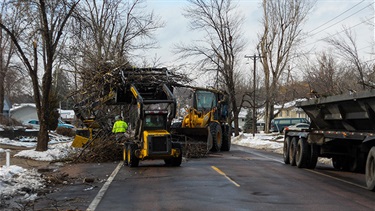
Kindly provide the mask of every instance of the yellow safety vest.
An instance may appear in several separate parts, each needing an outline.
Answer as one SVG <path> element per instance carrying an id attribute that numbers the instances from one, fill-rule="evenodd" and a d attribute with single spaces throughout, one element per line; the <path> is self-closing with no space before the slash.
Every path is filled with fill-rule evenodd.
<path id="1" fill-rule="evenodd" d="M 126 122 L 121 120 L 118 120 L 114 123 L 112 131 L 114 133 L 125 133 L 128 127 L 127 123 Z"/>

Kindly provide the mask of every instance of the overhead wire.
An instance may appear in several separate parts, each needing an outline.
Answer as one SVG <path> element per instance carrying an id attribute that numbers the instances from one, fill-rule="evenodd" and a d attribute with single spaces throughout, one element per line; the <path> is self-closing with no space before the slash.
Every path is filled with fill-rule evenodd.
<path id="1" fill-rule="evenodd" d="M 341 22 L 342 22 L 355 15 L 367 8 L 375 4 L 374 3 L 374 2 L 369 4 L 352 14 L 337 22 L 311 35 L 308 36 L 311 37 L 312 37 L 323 31 L 336 25 Z M 328 37 L 332 37 L 344 32 L 349 29 L 355 28 L 356 27 L 360 25 L 373 18 L 375 17 L 373 15 L 371 18 L 367 19 L 356 24 L 348 28 L 338 32 L 332 35 L 329 35 L 323 38 L 321 38 L 311 43 L 304 45 L 306 46 L 313 45 L 311 44 L 316 44 L 317 41 L 321 41 L 327 39 Z M 348 10 L 346 10 L 336 17 L 340 16 L 348 11 Z M 357 4 L 353 6 L 349 9 L 349 10 L 354 8 Z M 326 25 L 329 21 L 322 25 L 320 26 Z M 318 28 L 321 28 L 319 27 L 318 27 L 311 31 L 311 32 Z"/>
<path id="2" fill-rule="evenodd" d="M 315 33 L 309 36 L 314 36 L 325 30 L 334 26 L 341 22 L 342 22 L 355 15 L 369 7 L 375 4 L 374 3 L 374 2 L 362 8 L 356 12 L 337 22 L 336 22 L 333 24 Z"/>
<path id="3" fill-rule="evenodd" d="M 362 1 L 351 7 L 338 15 L 326 22 L 322 24 L 314 29 L 310 31 L 310 33 L 320 28 L 334 20 L 343 15 L 349 11 L 353 9 L 359 5 L 360 4 L 364 2 L 366 0 L 362 0 Z"/>

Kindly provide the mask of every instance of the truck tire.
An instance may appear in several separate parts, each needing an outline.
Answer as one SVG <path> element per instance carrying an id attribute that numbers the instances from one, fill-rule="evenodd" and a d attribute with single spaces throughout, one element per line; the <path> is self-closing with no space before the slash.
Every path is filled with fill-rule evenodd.
<path id="1" fill-rule="evenodd" d="M 231 143 L 231 138 L 229 129 L 229 125 L 224 125 L 222 128 L 222 134 L 223 132 L 222 141 L 221 151 L 230 151 Z"/>
<path id="2" fill-rule="evenodd" d="M 349 163 L 351 160 L 346 157 L 342 156 L 336 156 L 332 157 L 332 164 L 335 169 L 343 171 L 349 171 Z"/>
<path id="3" fill-rule="evenodd" d="M 295 137 L 294 136 L 291 140 L 290 146 L 289 149 L 289 157 L 290 165 L 292 166 L 296 166 L 296 154 L 297 142 L 297 138 Z"/>
<path id="4" fill-rule="evenodd" d="M 318 160 L 319 154 L 319 150 L 320 152 L 319 146 L 318 146 L 315 144 L 311 144 L 309 148 L 310 150 L 310 154 L 309 161 L 306 167 L 309 169 L 314 169 L 316 167 Z"/>
<path id="5" fill-rule="evenodd" d="M 222 144 L 222 133 L 221 126 L 216 122 L 211 122 L 209 126 L 209 130 L 212 137 L 212 146 L 211 151 L 214 152 L 219 152 L 221 148 Z"/>
<path id="6" fill-rule="evenodd" d="M 348 159 L 348 164 L 349 168 L 348 168 L 350 172 L 364 173 L 365 169 L 365 158 L 366 160 L 364 153 L 359 150 L 355 150 L 357 151 L 353 154 L 354 156 L 355 157 L 350 157 L 349 161 Z"/>
<path id="7" fill-rule="evenodd" d="M 132 143 L 134 144 L 129 144 L 127 148 L 128 150 L 127 149 L 128 166 L 131 167 L 138 167 L 139 163 L 139 159 L 136 157 L 135 152 L 136 151 L 138 147 L 137 144 L 136 144 Z"/>
<path id="8" fill-rule="evenodd" d="M 308 162 L 309 162 L 310 153 L 309 146 L 305 138 L 300 138 L 297 143 L 296 154 L 296 164 L 298 168 L 302 168 L 306 167 Z"/>
<path id="9" fill-rule="evenodd" d="M 283 159 L 285 164 L 290 164 L 289 152 L 290 150 L 291 137 L 287 136 L 289 137 L 285 137 L 284 139 L 283 150 Z"/>
<path id="10" fill-rule="evenodd" d="M 365 174 L 366 180 L 366 184 L 368 189 L 372 191 L 375 191 L 375 146 L 373 146 L 369 152 L 367 157 L 366 164 Z"/>

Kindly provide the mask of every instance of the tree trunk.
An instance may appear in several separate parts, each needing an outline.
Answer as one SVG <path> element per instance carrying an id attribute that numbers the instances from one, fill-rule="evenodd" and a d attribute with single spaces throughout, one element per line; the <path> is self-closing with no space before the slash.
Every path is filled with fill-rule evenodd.
<path id="1" fill-rule="evenodd" d="M 6 71 L 4 67 L 4 52 L 5 54 L 3 47 L 3 34 L 1 29 L 0 32 L 0 68 L 0 114 L 3 113 L 4 105 L 4 98 L 5 92 L 4 88 L 5 84 L 5 79 Z"/>
<path id="2" fill-rule="evenodd" d="M 38 139 L 36 149 L 36 151 L 44 151 L 48 150 L 48 146 L 49 138 L 47 124 L 42 121 L 39 122 L 41 122 L 39 131 L 38 135 Z M 46 120 L 45 122 L 47 122 Z"/>
<path id="3" fill-rule="evenodd" d="M 2 70 L 1 72 L 0 70 L 0 85 L 1 83 L 0 88 L 0 114 L 3 113 L 4 105 L 5 91 L 4 89 L 5 75 Z"/>

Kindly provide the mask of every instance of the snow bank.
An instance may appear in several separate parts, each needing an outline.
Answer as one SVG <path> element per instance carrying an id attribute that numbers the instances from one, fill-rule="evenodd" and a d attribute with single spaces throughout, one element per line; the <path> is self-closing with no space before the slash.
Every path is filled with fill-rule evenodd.
<path id="1" fill-rule="evenodd" d="M 29 170 L 15 165 L 0 167 L 0 195 L 5 199 L 9 198 L 15 195 L 23 195 L 25 200 L 34 200 L 37 195 L 37 190 L 44 188 L 44 181 L 41 177 L 39 173 L 34 169 Z"/>

